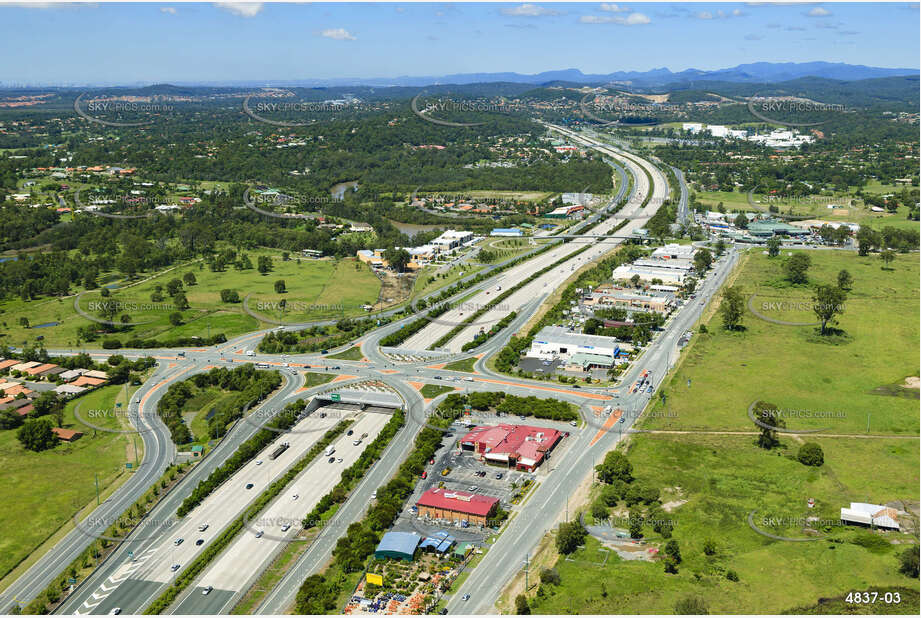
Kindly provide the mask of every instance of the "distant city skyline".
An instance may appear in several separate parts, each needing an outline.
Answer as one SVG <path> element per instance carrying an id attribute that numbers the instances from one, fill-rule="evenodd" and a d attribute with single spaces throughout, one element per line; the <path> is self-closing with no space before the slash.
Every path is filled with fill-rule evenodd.
<path id="1" fill-rule="evenodd" d="M 877 67 L 918 69 L 918 3 L 820 3 L 798 4 L 758 3 L 410 3 L 95 3 L 91 4 L 11 3 L 0 0 L 0 58 L 0 82 L 7 85 L 77 85 L 96 84 L 264 82 L 317 79 L 370 79 L 496 72 L 530 74 L 574 68 L 586 73 L 651 70 L 656 68 L 716 70 L 754 62 L 839 62 Z"/>

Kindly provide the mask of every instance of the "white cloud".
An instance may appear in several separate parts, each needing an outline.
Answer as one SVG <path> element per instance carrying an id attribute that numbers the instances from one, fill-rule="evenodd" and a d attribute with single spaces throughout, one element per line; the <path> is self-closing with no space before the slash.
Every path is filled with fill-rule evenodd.
<path id="1" fill-rule="evenodd" d="M 533 4 L 526 3 L 512 8 L 505 8 L 501 10 L 501 13 L 508 16 L 522 16 L 526 17 L 549 16 L 557 15 L 561 14 L 557 11 Z"/>
<path id="2" fill-rule="evenodd" d="M 696 14 L 696 18 L 704 20 L 709 20 L 713 19 L 713 14 L 708 11 L 701 11 Z"/>
<path id="3" fill-rule="evenodd" d="M 159 12 L 166 14 L 175 15 L 177 12 L 175 8 L 171 7 L 161 7 Z"/>
<path id="4" fill-rule="evenodd" d="M 626 7 L 622 7 L 616 4 L 610 3 L 601 3 L 600 10 L 604 11 L 617 13 L 624 12 L 631 12 L 633 9 Z"/>
<path id="5" fill-rule="evenodd" d="M 329 29 L 323 30 L 320 34 L 321 37 L 337 40 L 356 40 L 356 37 L 350 34 L 346 29 L 340 28 L 336 28 L 334 29 Z"/>
<path id="6" fill-rule="evenodd" d="M 810 17 L 823 17 L 830 16 L 831 12 L 822 7 L 813 7 L 806 15 Z"/>
<path id="7" fill-rule="evenodd" d="M 736 9 L 728 13 L 722 10 L 718 10 L 714 13 L 707 11 L 696 12 L 695 17 L 702 20 L 723 19 L 734 17 L 740 17 L 745 15 L 740 9 Z"/>
<path id="8" fill-rule="evenodd" d="M 259 2 L 217 2 L 215 5 L 233 14 L 244 17 L 254 17 L 262 11 L 263 3 Z"/>
<path id="9" fill-rule="evenodd" d="M 749 34 L 744 37 L 745 40 L 752 41 L 756 41 L 761 40 L 764 38 L 761 34 Z"/>
<path id="10" fill-rule="evenodd" d="M 635 12 L 626 17 L 602 16 L 584 16 L 580 17 L 580 22 L 591 24 L 604 24 L 611 23 L 621 25 L 641 25 L 650 23 L 650 19 L 643 13 Z"/>

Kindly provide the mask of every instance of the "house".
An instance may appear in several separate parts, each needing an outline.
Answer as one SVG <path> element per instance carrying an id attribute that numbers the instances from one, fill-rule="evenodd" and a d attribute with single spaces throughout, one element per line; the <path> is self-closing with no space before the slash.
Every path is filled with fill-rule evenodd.
<path id="1" fill-rule="evenodd" d="M 480 426 L 471 431 L 460 440 L 461 449 L 471 451 L 479 455 L 481 459 L 490 463 L 499 464 L 521 470 L 534 471 L 542 462 L 545 457 L 558 443 L 562 437 L 562 433 L 552 428 L 518 425 L 499 424 L 495 426 Z"/>
<path id="2" fill-rule="evenodd" d="M 101 371 L 97 370 L 88 370 L 83 373 L 84 377 L 85 376 L 98 379 L 107 380 L 108 376 L 106 372 Z"/>
<path id="3" fill-rule="evenodd" d="M 24 362 L 14 365 L 10 367 L 10 371 L 24 372 L 29 369 L 36 367 L 42 364 L 42 363 L 34 361 Z"/>
<path id="4" fill-rule="evenodd" d="M 83 375 L 87 370 L 83 369 L 72 369 L 61 373 L 59 377 L 65 382 L 69 382 Z"/>
<path id="5" fill-rule="evenodd" d="M 0 372 L 6 372 L 12 367 L 19 364 L 21 361 L 14 359 L 9 359 L 5 360 L 0 360 Z"/>
<path id="6" fill-rule="evenodd" d="M 53 392 L 60 395 L 69 396 L 74 396 L 82 393 L 87 390 L 85 387 L 77 386 L 70 384 L 62 384 L 55 388 Z"/>
<path id="7" fill-rule="evenodd" d="M 58 427 L 52 428 L 52 432 L 59 437 L 62 441 L 69 442 L 73 442 L 78 439 L 84 435 L 82 432 L 77 431 Z"/>
<path id="8" fill-rule="evenodd" d="M 25 373 L 32 377 L 38 377 L 42 376 L 47 372 L 59 366 L 55 364 L 45 363 L 32 368 L 25 370 Z"/>
<path id="9" fill-rule="evenodd" d="M 848 524 L 862 525 L 871 527 L 895 530 L 900 530 L 900 525 L 898 519 L 899 512 L 893 508 L 884 506 L 865 503 L 855 503 L 851 502 L 849 508 L 842 507 L 840 510 L 840 518 L 843 523 Z"/>
<path id="10" fill-rule="evenodd" d="M 461 491 L 454 491 L 443 488 L 436 488 L 425 491 L 416 503 L 420 515 L 434 519 L 444 519 L 452 521 L 466 521 L 474 525 L 485 526 L 489 517 L 494 515 L 498 507 L 499 502 L 497 498 Z"/>
<path id="11" fill-rule="evenodd" d="M 105 383 L 104 379 L 90 377 L 87 375 L 83 375 L 78 378 L 71 383 L 71 386 L 78 387 L 94 387 L 99 386 Z"/>

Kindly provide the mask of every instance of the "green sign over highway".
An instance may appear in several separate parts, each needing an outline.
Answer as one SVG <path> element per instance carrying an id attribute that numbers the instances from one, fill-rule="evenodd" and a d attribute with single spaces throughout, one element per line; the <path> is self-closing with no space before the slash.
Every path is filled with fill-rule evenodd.
<path id="1" fill-rule="evenodd" d="M 332 395 L 331 393 L 331 400 L 335 402 L 337 402 L 341 401 L 341 395 L 337 393 L 333 393 Z"/>

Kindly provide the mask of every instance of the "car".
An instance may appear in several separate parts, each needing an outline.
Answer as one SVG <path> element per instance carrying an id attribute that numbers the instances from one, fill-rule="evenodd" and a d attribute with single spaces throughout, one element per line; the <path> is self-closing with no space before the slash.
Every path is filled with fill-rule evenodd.
<path id="1" fill-rule="evenodd" d="M 254 484 L 252 483 L 248 483 L 245 485 L 245 489 L 248 490 L 253 488 L 254 486 Z"/>
<path id="2" fill-rule="evenodd" d="M 349 436 L 353 435 L 354 431 L 355 430 L 349 429 L 347 432 L 347 436 Z"/>
<path id="3" fill-rule="evenodd" d="M 472 492 L 476 492 L 478 490 L 478 486 L 470 486 L 469 488 L 468 486 L 468 491 Z"/>
<path id="4" fill-rule="evenodd" d="M 203 595 L 208 595 L 213 589 L 213 587 L 209 585 L 210 586 L 205 587 L 202 592 Z"/>
<path id="5" fill-rule="evenodd" d="M 647 390 L 647 393 L 652 393 L 654 389 L 653 390 L 653 386 L 650 385 Z"/>
<path id="6" fill-rule="evenodd" d="M 448 611 L 447 608 L 442 608 L 439 613 L 441 614 L 439 615 L 447 615 Z"/>
<path id="7" fill-rule="evenodd" d="M 260 538 L 264 535 L 264 531 L 260 530 L 256 532 L 255 536 L 256 538 Z"/>
<path id="8" fill-rule="evenodd" d="M 470 599 L 470 595 L 468 594 L 464 594 L 461 599 L 461 600 L 465 602 Z"/>
<path id="9" fill-rule="evenodd" d="M 174 545 L 177 546 L 181 545 L 184 541 L 184 538 L 180 538 L 182 537 L 178 538 L 174 541 Z"/>
<path id="10" fill-rule="evenodd" d="M 293 494 L 292 496 L 292 500 L 297 500 L 299 498 L 299 494 Z"/>
<path id="11" fill-rule="evenodd" d="M 341 458 L 336 459 L 337 463 L 341 463 L 343 462 L 343 458 L 339 457 Z"/>
<path id="12" fill-rule="evenodd" d="M 570 422 L 570 424 L 571 426 L 576 427 L 578 423 L 574 420 Z"/>
<path id="13" fill-rule="evenodd" d="M 109 611 L 109 615 L 119 615 L 122 611 L 120 607 L 116 607 Z"/>
<path id="14" fill-rule="evenodd" d="M 623 417 L 621 417 L 618 422 L 620 423 L 624 423 L 625 422 L 625 418 Z"/>
<path id="15" fill-rule="evenodd" d="M 427 478 L 427 471 L 423 471 L 421 475 L 422 480 Z"/>
<path id="16" fill-rule="evenodd" d="M 195 545 L 198 546 L 202 545 L 204 543 L 204 539 L 201 538 L 197 540 L 196 541 Z"/>
<path id="17" fill-rule="evenodd" d="M 263 460 L 257 460 L 255 463 L 256 466 L 261 465 L 263 464 Z"/>
<path id="18" fill-rule="evenodd" d="M 377 491 L 375 490 L 374 490 L 371 495 L 372 500 L 373 499 L 376 499 L 377 495 Z"/>
<path id="19" fill-rule="evenodd" d="M 429 461 L 429 464 L 433 464 L 435 463 L 435 459 L 433 458 L 432 457 Z"/>
<path id="20" fill-rule="evenodd" d="M 503 477 L 503 473 L 499 472 L 497 473 L 496 473 L 495 477 L 497 480 L 501 480 Z"/>
<path id="21" fill-rule="evenodd" d="M 289 523 L 288 525 L 287 523 L 280 527 L 282 532 L 287 532 L 290 528 L 291 527 Z"/>
<path id="22" fill-rule="evenodd" d="M 341 370 L 341 366 L 336 365 L 336 366 L 331 367 L 331 370 Z"/>
<path id="23" fill-rule="evenodd" d="M 439 380 L 443 379 L 442 378 L 441 376 L 436 376 L 438 375 L 434 376 L 434 379 Z"/>
<path id="24" fill-rule="evenodd" d="M 335 457 L 331 457 L 328 459 L 328 463 L 335 463 L 336 459 Z"/>
<path id="25" fill-rule="evenodd" d="M 353 441 L 353 446 L 359 446 L 361 444 L 361 440 L 357 440 Z"/>
<path id="26" fill-rule="evenodd" d="M 198 530 L 199 532 L 203 532 L 208 529 L 209 525 L 209 524 L 206 523 L 204 524 L 199 525 Z"/>
<path id="27" fill-rule="evenodd" d="M 580 385 L 576 384 L 577 385 L 572 385 L 572 388 L 576 389 L 580 389 L 581 387 Z"/>
<path id="28" fill-rule="evenodd" d="M 180 564 L 176 563 L 171 566 L 171 571 L 174 572 L 178 571 L 180 568 Z"/>

